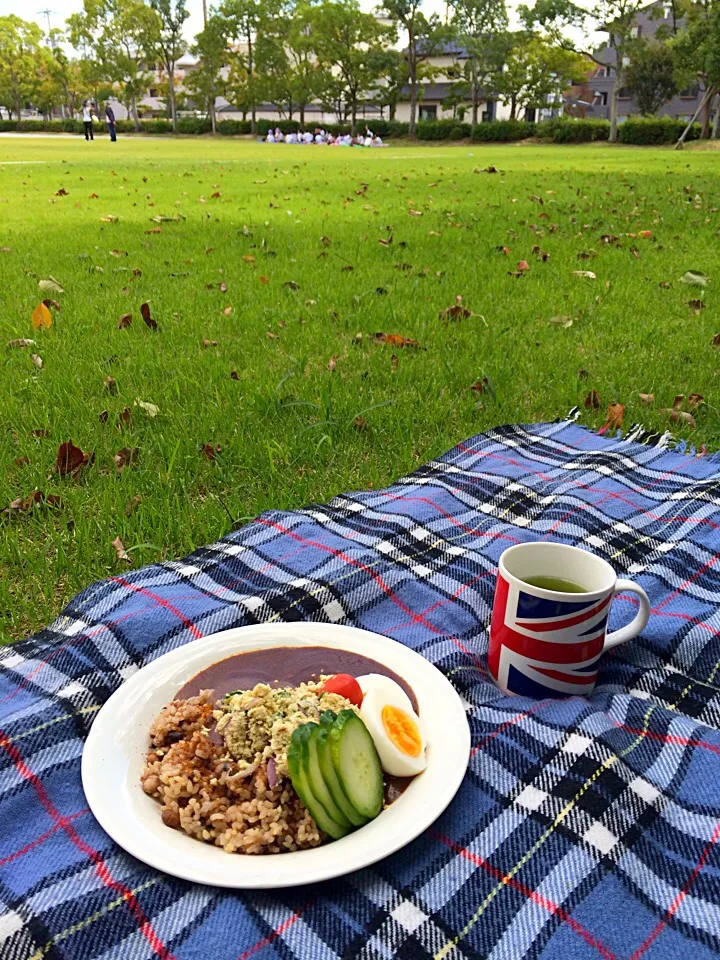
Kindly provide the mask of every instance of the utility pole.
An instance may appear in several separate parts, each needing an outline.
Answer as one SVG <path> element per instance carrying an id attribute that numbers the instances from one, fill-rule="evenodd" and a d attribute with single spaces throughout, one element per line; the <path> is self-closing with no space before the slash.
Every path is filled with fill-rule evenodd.
<path id="1" fill-rule="evenodd" d="M 47 25 L 48 31 L 47 36 L 51 47 L 55 47 L 53 41 L 51 37 L 51 25 L 50 16 L 54 14 L 54 12 L 48 8 L 40 10 L 36 14 L 46 17 L 47 21 Z"/>

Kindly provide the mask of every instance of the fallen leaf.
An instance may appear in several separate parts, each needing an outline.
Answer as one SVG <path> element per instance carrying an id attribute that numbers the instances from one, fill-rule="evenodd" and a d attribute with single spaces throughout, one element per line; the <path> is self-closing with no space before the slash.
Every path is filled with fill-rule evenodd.
<path id="1" fill-rule="evenodd" d="M 696 426 L 696 422 L 691 413 L 676 409 L 671 409 L 667 410 L 660 410 L 659 413 L 667 413 L 670 421 L 673 422 L 686 424 L 693 428 Z"/>
<path id="2" fill-rule="evenodd" d="M 52 308 L 58 311 L 61 311 L 61 305 L 54 299 L 47 298 L 42 301 L 43 305 L 48 308 Z"/>
<path id="3" fill-rule="evenodd" d="M 421 211 L 414 209 L 409 209 L 408 214 L 414 216 L 423 216 L 423 211 Z"/>
<path id="4" fill-rule="evenodd" d="M 147 326 L 151 329 L 155 330 L 159 329 L 157 323 L 151 315 L 149 303 L 146 302 L 141 305 L 140 310 L 142 318 Z"/>
<path id="5" fill-rule="evenodd" d="M 117 473 L 122 472 L 125 468 L 137 461 L 139 454 L 139 447 L 126 447 L 120 449 L 114 455 L 114 461 Z"/>
<path id="6" fill-rule="evenodd" d="M 61 187 L 56 193 L 55 195 L 60 197 L 67 196 L 69 195 L 68 191 L 63 187 Z"/>
<path id="7" fill-rule="evenodd" d="M 337 361 L 340 357 L 338 355 L 334 355 L 328 360 L 327 367 L 328 371 L 332 372 L 336 369 Z"/>
<path id="8" fill-rule="evenodd" d="M 107 215 L 105 216 L 100 218 L 101 222 L 113 223 L 118 221 L 118 217 L 114 215 Z"/>
<path id="9" fill-rule="evenodd" d="M 71 475 L 75 479 L 82 469 L 86 466 L 94 462 L 94 453 L 85 453 L 70 440 L 61 444 L 58 449 L 54 470 L 57 473 L 61 476 Z"/>
<path id="10" fill-rule="evenodd" d="M 132 414 L 131 408 L 125 407 L 118 415 L 116 426 L 119 429 L 129 425 L 131 420 Z"/>
<path id="11" fill-rule="evenodd" d="M 214 247 L 209 247 L 204 250 L 205 255 L 208 255 L 214 251 Z"/>
<path id="12" fill-rule="evenodd" d="M 483 378 L 476 381 L 471 385 L 471 390 L 478 393 L 483 394 L 489 391 L 489 381 L 487 376 L 484 376 Z"/>
<path id="13" fill-rule="evenodd" d="M 31 317 L 31 322 L 34 329 L 44 328 L 49 329 L 52 325 L 52 316 L 50 311 L 43 301 L 34 308 Z"/>
<path id="14" fill-rule="evenodd" d="M 47 438 L 50 434 L 50 430 L 46 428 L 38 428 L 40 429 L 35 429 L 31 431 L 32 435 L 40 439 Z"/>
<path id="15" fill-rule="evenodd" d="M 720 346 L 720 334 L 716 334 L 711 340 L 711 344 L 715 346 Z"/>
<path id="16" fill-rule="evenodd" d="M 211 199 L 216 199 L 221 197 L 222 195 L 220 191 L 215 191 L 215 192 L 211 194 Z"/>
<path id="17" fill-rule="evenodd" d="M 440 319 L 453 320 L 459 320 L 472 316 L 472 312 L 462 304 L 462 295 L 457 295 L 455 299 L 455 303 L 441 311 L 439 315 Z"/>
<path id="18" fill-rule="evenodd" d="M 0 510 L 0 519 L 11 520 L 21 514 L 31 511 L 35 506 L 46 505 L 54 508 L 58 508 L 62 505 L 60 496 L 54 495 L 46 495 L 42 492 L 37 490 L 26 496 L 16 499 Z"/>
<path id="19" fill-rule="evenodd" d="M 117 249 L 113 249 L 109 251 L 111 256 L 117 258 L 121 258 L 128 255 L 126 251 L 122 251 Z"/>
<path id="20" fill-rule="evenodd" d="M 641 230 L 638 234 L 639 237 L 645 239 L 653 239 L 653 231 L 649 230 Z"/>
<path id="21" fill-rule="evenodd" d="M 89 195 L 89 199 L 98 199 L 99 197 L 99 195 L 98 194 L 93 192 Z"/>
<path id="22" fill-rule="evenodd" d="M 202 343 L 203 348 L 218 347 L 218 342 L 214 340 L 204 339 L 203 338 Z"/>
<path id="23" fill-rule="evenodd" d="M 573 318 L 568 316 L 564 316 L 556 316 L 549 318 L 548 322 L 553 325 L 558 326 L 564 328 L 570 328 L 573 324 Z"/>
<path id="24" fill-rule="evenodd" d="M 31 359 L 33 363 L 38 369 L 42 369 L 43 365 L 43 360 L 39 355 L 35 354 L 31 354 Z"/>
<path id="25" fill-rule="evenodd" d="M 676 395 L 673 402 L 672 407 L 673 409 L 678 410 L 682 405 L 685 398 L 684 395 Z"/>
<path id="26" fill-rule="evenodd" d="M 663 289 L 669 289 L 672 287 L 672 283 L 667 281 L 660 281 L 659 283 L 659 287 Z"/>
<path id="27" fill-rule="evenodd" d="M 704 403 L 704 398 L 702 395 L 693 393 L 688 396 L 688 406 L 691 411 L 695 410 L 698 406 Z"/>
<path id="28" fill-rule="evenodd" d="M 695 313 L 697 316 L 705 307 L 705 302 L 701 299 L 692 299 L 688 301 L 688 305 Z"/>
<path id="29" fill-rule="evenodd" d="M 327 247 L 331 245 L 331 241 L 329 237 L 325 236 L 321 236 L 320 238 L 320 242 L 323 247 Z"/>
<path id="30" fill-rule="evenodd" d="M 9 348 L 24 348 L 35 345 L 35 341 L 31 339 L 25 338 L 21 338 L 8 341 L 7 346 Z"/>
<path id="31" fill-rule="evenodd" d="M 103 424 L 107 423 L 109 416 L 109 411 L 105 410 L 100 413 L 98 417 L 99 421 Z"/>
<path id="32" fill-rule="evenodd" d="M 705 287 L 709 284 L 709 277 L 698 271 L 687 271 L 679 278 L 681 282 L 690 285 Z"/>
<path id="33" fill-rule="evenodd" d="M 598 391 L 595 389 L 589 392 L 585 399 L 584 404 L 586 408 L 591 408 L 597 410 L 600 406 Z"/>
<path id="34" fill-rule="evenodd" d="M 132 323 L 132 314 L 126 313 L 119 318 L 118 323 L 118 329 L 125 329 L 130 327 Z"/>
<path id="35" fill-rule="evenodd" d="M 369 425 L 367 420 L 361 416 L 357 416 L 353 421 L 353 428 L 359 431 L 364 431 L 368 429 Z"/>
<path id="36" fill-rule="evenodd" d="M 399 359 L 394 353 L 391 357 L 391 367 L 393 372 L 397 372 L 399 364 Z"/>
<path id="37" fill-rule="evenodd" d="M 381 332 L 374 334 L 374 339 L 379 342 L 388 344 L 394 347 L 410 347 L 415 348 L 419 347 L 418 341 L 401 336 L 397 334 L 387 334 Z"/>
<path id="38" fill-rule="evenodd" d="M 525 260 L 520 260 L 517 264 L 517 273 L 523 273 L 531 269 L 527 261 Z"/>
<path id="39" fill-rule="evenodd" d="M 226 306 L 223 310 L 223 312 L 224 316 L 228 317 L 232 315 L 233 310 L 232 306 Z"/>
<path id="40" fill-rule="evenodd" d="M 116 379 L 112 376 L 107 376 L 103 383 L 104 388 L 112 395 L 117 395 L 117 386 Z"/>
<path id="41" fill-rule="evenodd" d="M 221 453 L 222 448 L 219 444 L 214 446 L 209 443 L 207 443 L 202 446 L 201 451 L 202 456 L 203 456 L 210 461 L 214 461 L 217 455 Z"/>
<path id="42" fill-rule="evenodd" d="M 590 372 L 585 369 L 579 369 L 578 371 L 578 375 L 579 379 L 588 379 L 589 377 L 589 373 Z"/>
<path id="43" fill-rule="evenodd" d="M 262 285 L 266 285 L 268 284 L 268 280 L 267 276 L 261 275 L 259 277 L 259 281 Z"/>
<path id="44" fill-rule="evenodd" d="M 300 289 L 300 285 L 296 282 L 291 280 L 292 281 L 286 281 L 283 285 L 284 288 L 294 291 L 298 291 Z"/>
<path id="45" fill-rule="evenodd" d="M 162 229 L 160 226 L 156 226 L 145 231 L 145 234 L 160 234 L 162 233 Z"/>
<path id="46" fill-rule="evenodd" d="M 122 561 L 131 562 L 131 558 L 126 551 L 122 539 L 117 535 L 116 538 L 112 541 L 112 545 L 115 550 L 117 555 L 117 559 Z"/>
<path id="47" fill-rule="evenodd" d="M 147 415 L 151 418 L 156 417 L 159 412 L 159 408 L 155 405 L 151 403 L 140 400 L 135 400 L 134 405 L 139 407 L 144 410 Z"/>
<path id="48" fill-rule="evenodd" d="M 634 258 L 639 259 L 640 255 L 638 249 L 635 247 L 631 247 L 630 251 L 632 255 Z"/>
<path id="49" fill-rule="evenodd" d="M 126 517 L 130 517 L 136 508 L 142 501 L 142 496 L 138 494 L 131 499 L 126 506 L 124 512 Z"/>
<path id="50" fill-rule="evenodd" d="M 13 252 L 13 248 L 8 246 L 0 246 L 0 253 L 11 253 Z"/>
<path id="51" fill-rule="evenodd" d="M 14 463 L 16 466 L 21 467 L 29 465 L 30 461 L 29 457 L 26 455 L 15 458 Z"/>
<path id="52" fill-rule="evenodd" d="M 613 403 L 607 407 L 607 419 L 605 424 L 602 429 L 603 432 L 610 430 L 620 429 L 623 424 L 625 409 L 625 404 Z"/>
<path id="53" fill-rule="evenodd" d="M 572 272 L 574 276 L 581 278 L 586 278 L 592 280 L 596 280 L 596 274 L 591 271 L 577 270 Z"/>
<path id="54" fill-rule="evenodd" d="M 230 378 L 233 380 L 237 381 L 241 380 L 237 370 L 233 369 L 230 374 Z"/>
<path id="55" fill-rule="evenodd" d="M 653 393 L 646 394 L 640 392 L 639 397 L 642 402 L 647 405 L 651 405 L 654 401 L 655 398 Z"/>
<path id="56" fill-rule="evenodd" d="M 246 254 L 242 256 L 245 263 L 251 264 L 256 262 L 256 259 L 254 255 L 250 254 Z"/>

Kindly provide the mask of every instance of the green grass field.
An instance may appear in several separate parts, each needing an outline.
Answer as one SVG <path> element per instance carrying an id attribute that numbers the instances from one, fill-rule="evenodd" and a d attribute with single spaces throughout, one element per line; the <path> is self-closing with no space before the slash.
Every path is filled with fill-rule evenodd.
<path id="1" fill-rule="evenodd" d="M 32 139 L 0 139 L 0 508 L 37 490 L 61 497 L 61 507 L 6 511 L 0 519 L 0 638 L 17 639 L 53 618 L 71 596 L 91 581 L 129 568 L 111 544 L 119 535 L 134 565 L 178 557 L 269 507 L 292 508 L 350 489 L 381 486 L 468 436 L 501 423 L 555 419 L 597 389 L 600 408 L 586 410 L 585 422 L 600 427 L 610 402 L 627 404 L 625 419 L 663 428 L 675 394 L 704 394 L 695 429 L 683 423 L 676 432 L 717 448 L 720 444 L 716 402 L 719 264 L 716 154 L 599 147 L 485 146 L 392 147 L 375 151 L 261 145 L 240 141 Z M 43 297 L 37 282 L 51 275 L 63 286 L 51 329 L 33 330 L 30 314 Z M 52 473 L 59 446 L 69 439 L 96 459 L 75 478 Z M 712 279 L 706 290 L 678 282 L 685 270 L 701 271 Z M 118 473 L 113 456 L 123 447 L 138 448 L 137 461 Z M 439 317 L 458 297 L 474 315 L 456 321 Z M 420 349 L 379 343 L 378 332 L 412 338 Z M 146 327 L 139 310 L 147 301 L 159 330 Z M 33 338 L 35 347 L 7 348 L 7 340 Z M 548 322 L 557 316 L 573 318 L 570 328 Z M 640 392 L 656 395 L 652 408 L 641 404 Z M 118 319 L 131 312 L 132 326 L 119 330 Z M 520 276 L 510 275 L 524 259 L 531 268 Z M 129 424 L 116 425 L 125 407 L 131 409 Z M 220 448 L 212 460 L 202 451 L 205 444 Z M 596 273 L 596 280 L 573 275 L 581 269 Z M 153 418 L 136 401 L 158 407 Z M 154 224 L 156 215 L 182 220 Z M 485 392 L 470 389 L 487 377 Z M 491 164 L 500 174 L 478 173 Z"/>

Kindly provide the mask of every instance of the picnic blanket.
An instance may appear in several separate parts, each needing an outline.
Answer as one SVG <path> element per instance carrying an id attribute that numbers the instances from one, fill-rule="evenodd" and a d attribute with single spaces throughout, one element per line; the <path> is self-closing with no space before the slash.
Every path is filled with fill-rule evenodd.
<path id="1" fill-rule="evenodd" d="M 595 434 L 570 422 L 498 428 L 461 444 L 385 490 L 344 494 L 326 505 L 264 514 L 242 529 L 178 562 L 159 563 L 91 585 L 46 630 L 0 654 L 0 957 L 4 960 L 171 960 L 277 960 L 521 958 L 705 958 L 720 955 L 720 463 Z M 101 704 L 133 671 L 179 645 L 233 626 L 277 620 L 312 620 L 351 624 L 387 635 L 421 653 L 450 678 L 467 706 L 473 751 L 464 784 L 448 810 L 428 831 L 401 852 L 361 872 L 325 884 L 270 892 L 231 891 L 193 885 L 156 872 L 121 851 L 92 819 L 81 787 L 80 759 L 85 737 Z M 512 543 L 543 538 L 585 546 L 646 588 L 654 610 L 643 636 L 606 656 L 593 697 L 538 701 L 501 696 L 486 674 L 487 632 L 498 557 Z M 632 618 L 635 600 L 627 595 L 614 603 L 610 629 Z"/>

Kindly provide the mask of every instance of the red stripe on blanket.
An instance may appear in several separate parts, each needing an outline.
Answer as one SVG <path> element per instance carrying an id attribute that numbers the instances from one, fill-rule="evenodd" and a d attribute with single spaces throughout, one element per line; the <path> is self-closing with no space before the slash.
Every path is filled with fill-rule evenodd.
<path id="1" fill-rule="evenodd" d="M 175 960 L 174 956 L 170 953 L 154 930 L 133 892 L 123 884 L 113 878 L 100 852 L 96 850 L 82 839 L 71 825 L 69 818 L 62 817 L 51 801 L 39 779 L 26 764 L 16 746 L 12 744 L 4 732 L 0 729 L 0 747 L 8 754 L 19 774 L 32 785 L 39 801 L 48 815 L 59 828 L 63 829 L 70 840 L 95 866 L 96 871 L 102 882 L 109 888 L 120 894 L 138 923 L 140 930 L 160 960 Z"/>
<path id="2" fill-rule="evenodd" d="M 273 942 L 295 923 L 309 907 L 313 901 L 309 901 L 294 913 L 273 930 L 270 934 L 247 949 L 241 954 L 238 960 L 246 960 L 254 954 Z"/>
<path id="3" fill-rule="evenodd" d="M 203 634 L 180 610 L 171 603 L 149 590 L 131 583 L 120 577 L 111 577 L 110 580 L 132 591 L 137 592 L 153 600 L 157 604 L 172 613 L 186 628 L 196 639 L 202 638 Z"/>

